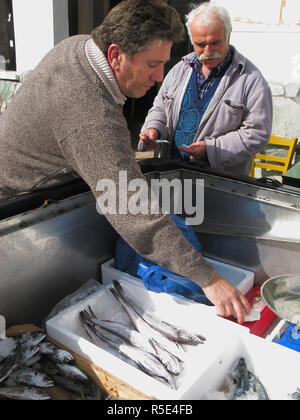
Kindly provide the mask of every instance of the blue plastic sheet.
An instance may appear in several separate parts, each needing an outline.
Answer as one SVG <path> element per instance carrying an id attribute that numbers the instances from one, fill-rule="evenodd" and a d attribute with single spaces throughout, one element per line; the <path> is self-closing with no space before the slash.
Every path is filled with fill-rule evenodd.
<path id="1" fill-rule="evenodd" d="M 131 248 L 123 238 L 119 238 L 116 244 L 115 253 L 115 267 L 119 270 L 134 276 L 141 278 L 147 290 L 153 291 L 159 293 L 163 292 L 193 300 L 200 303 L 211 305 L 211 303 L 206 297 L 201 287 L 185 277 L 180 276 L 146 259 Z M 194 246 L 197 251 L 200 251 L 202 246 L 192 227 L 186 223 L 184 219 L 174 214 L 169 214 L 188 241 Z"/>

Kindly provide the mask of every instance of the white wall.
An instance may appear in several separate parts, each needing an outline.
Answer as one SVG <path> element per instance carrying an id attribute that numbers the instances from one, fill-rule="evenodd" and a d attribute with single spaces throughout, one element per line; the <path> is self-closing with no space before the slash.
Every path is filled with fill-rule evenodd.
<path id="1" fill-rule="evenodd" d="M 212 0 L 212 2 L 221 5 L 227 9 L 232 19 L 233 29 L 231 37 L 231 43 L 243 54 L 256 64 L 268 81 L 295 82 L 300 83 L 300 0 Z"/>
<path id="2" fill-rule="evenodd" d="M 15 73 L 20 74 L 25 71 L 34 69 L 35 67 L 47 52 L 57 43 L 69 35 L 68 28 L 68 9 L 67 0 L 13 0 L 13 9 L 15 38 L 16 60 L 17 68 L 16 72 L 0 72 L 0 77 L 5 78 L 15 78 Z"/>

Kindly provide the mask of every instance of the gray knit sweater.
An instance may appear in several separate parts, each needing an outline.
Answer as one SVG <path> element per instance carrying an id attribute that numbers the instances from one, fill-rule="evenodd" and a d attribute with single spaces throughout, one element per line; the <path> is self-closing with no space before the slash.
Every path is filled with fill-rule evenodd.
<path id="1" fill-rule="evenodd" d="M 95 49 L 95 45 L 87 35 L 80 35 L 64 40 L 48 53 L 15 95 L 8 108 L 0 118 L 0 198 L 12 196 L 18 193 L 52 185 L 78 175 L 86 181 L 97 199 L 96 185 L 99 180 L 108 178 L 118 183 L 120 171 L 127 171 L 128 182 L 133 179 L 144 178 L 136 161 L 131 145 L 130 134 L 121 107 L 125 99 L 115 81 L 108 64 L 100 50 Z M 215 271 L 192 246 L 167 214 L 160 212 L 160 214 L 110 214 L 105 216 L 113 227 L 134 249 L 145 257 L 164 267 L 188 278 L 203 286 L 207 285 Z"/>

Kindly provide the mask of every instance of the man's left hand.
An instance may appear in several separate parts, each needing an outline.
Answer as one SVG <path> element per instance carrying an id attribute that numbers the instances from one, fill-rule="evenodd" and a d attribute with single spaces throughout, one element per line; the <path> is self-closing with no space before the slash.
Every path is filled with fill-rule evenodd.
<path id="1" fill-rule="evenodd" d="M 187 147 L 178 146 L 179 149 L 184 152 L 191 156 L 195 159 L 199 160 L 203 160 L 206 156 L 206 148 L 205 141 L 201 140 L 203 141 L 200 141 L 193 143 Z"/>

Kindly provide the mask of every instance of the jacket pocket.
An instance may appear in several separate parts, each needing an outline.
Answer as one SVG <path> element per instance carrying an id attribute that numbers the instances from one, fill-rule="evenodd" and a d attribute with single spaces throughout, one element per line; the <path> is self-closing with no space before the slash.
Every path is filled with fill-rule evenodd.
<path id="1" fill-rule="evenodd" d="M 242 124 L 244 118 L 245 110 L 245 105 L 240 103 L 234 102 L 228 99 L 226 99 L 220 104 L 216 118 L 215 131 L 218 132 L 218 135 L 226 134 L 228 132 L 237 130 Z"/>

